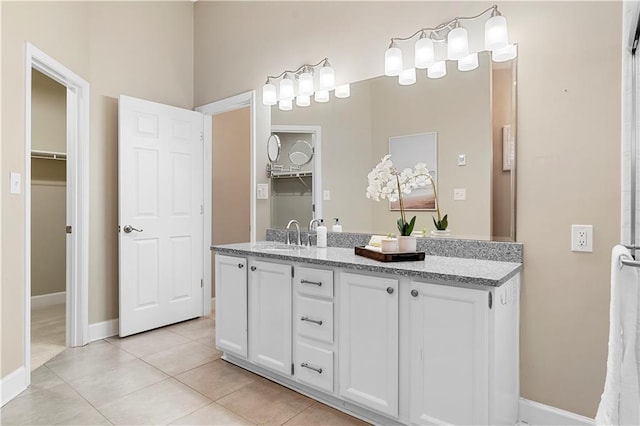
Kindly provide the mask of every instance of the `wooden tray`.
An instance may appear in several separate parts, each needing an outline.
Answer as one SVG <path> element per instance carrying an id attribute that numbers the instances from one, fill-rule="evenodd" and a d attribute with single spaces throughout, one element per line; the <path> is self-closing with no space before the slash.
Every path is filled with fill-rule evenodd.
<path id="1" fill-rule="evenodd" d="M 365 257 L 382 262 L 390 262 L 413 261 L 419 261 L 425 259 L 425 252 L 397 252 L 391 253 L 379 252 L 367 249 L 363 246 L 355 246 L 355 254 L 361 256 Z"/>

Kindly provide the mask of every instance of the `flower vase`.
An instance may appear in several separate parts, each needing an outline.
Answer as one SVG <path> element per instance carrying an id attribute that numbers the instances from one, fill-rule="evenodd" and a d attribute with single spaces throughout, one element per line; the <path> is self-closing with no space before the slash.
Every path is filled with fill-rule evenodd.
<path id="1" fill-rule="evenodd" d="M 398 236 L 398 252 L 416 252 L 417 244 L 417 238 L 413 236 Z"/>
<path id="2" fill-rule="evenodd" d="M 450 237 L 451 233 L 449 229 L 445 229 L 447 230 L 431 230 L 431 235 L 432 237 L 441 238 L 445 238 Z"/>

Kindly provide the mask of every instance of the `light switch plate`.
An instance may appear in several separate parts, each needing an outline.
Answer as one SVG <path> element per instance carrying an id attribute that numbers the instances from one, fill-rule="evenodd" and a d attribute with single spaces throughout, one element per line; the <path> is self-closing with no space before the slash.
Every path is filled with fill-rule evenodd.
<path id="1" fill-rule="evenodd" d="M 257 184 L 257 199 L 265 200 L 268 199 L 268 184 Z"/>
<path id="2" fill-rule="evenodd" d="M 461 201 L 466 200 L 466 189 L 464 188 L 455 188 L 454 191 L 454 200 L 457 201 Z"/>
<path id="3" fill-rule="evenodd" d="M 10 175 L 10 193 L 13 194 L 20 194 L 21 192 L 21 173 L 11 172 Z"/>
<path id="4" fill-rule="evenodd" d="M 459 154 L 457 157 L 457 165 L 460 166 L 465 166 L 466 164 L 466 155 L 464 154 Z"/>
<path id="5" fill-rule="evenodd" d="M 330 201 L 331 199 L 331 194 L 330 190 L 323 190 L 323 201 Z"/>

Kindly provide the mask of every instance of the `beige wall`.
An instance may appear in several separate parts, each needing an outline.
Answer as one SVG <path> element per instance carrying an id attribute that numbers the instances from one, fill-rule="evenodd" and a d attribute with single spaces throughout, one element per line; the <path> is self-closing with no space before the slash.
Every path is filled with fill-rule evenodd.
<path id="1" fill-rule="evenodd" d="M 245 242 L 250 240 L 250 114 L 250 108 L 247 107 L 212 116 L 212 139 L 213 143 L 212 156 L 212 243 L 216 245 Z M 212 297 L 215 297 L 215 263 L 211 252 L 212 260 Z"/>
<path id="2" fill-rule="evenodd" d="M 619 166 L 620 156 L 621 3 L 614 2 L 504 2 L 499 8 L 508 19 L 511 39 L 519 43 L 518 74 L 518 240 L 525 245 L 521 325 L 521 396 L 593 418 L 603 386 L 607 350 L 609 258 L 610 248 L 618 241 L 620 229 L 620 171 Z M 462 2 L 302 2 L 264 3 L 197 2 L 195 6 L 195 104 L 199 105 L 262 86 L 265 76 L 328 56 L 340 79 L 356 81 L 383 74 L 383 54 L 391 36 L 404 36 L 421 27 L 440 23 L 454 16 L 474 14 L 492 3 Z M 593 223 L 595 234 L 593 254 L 569 252 L 570 223 Z M 269 133 L 269 108 L 258 105 L 258 140 L 266 141 Z M 285 22 L 304 23 L 304 32 L 292 36 L 292 27 Z M 258 217 L 268 210 L 268 203 L 258 203 Z M 258 222 L 261 230 L 269 224 Z"/>
<path id="3" fill-rule="evenodd" d="M 33 159 L 31 163 L 32 170 L 31 201 L 31 296 L 62 292 L 66 291 L 66 234 L 65 230 L 66 220 L 66 162 L 57 160 Z"/>
<path id="4" fill-rule="evenodd" d="M 506 239 L 510 237 L 511 221 L 511 170 L 503 171 L 503 126 L 512 124 L 512 91 L 513 81 L 511 67 L 507 68 L 493 68 L 492 73 L 492 154 L 493 158 L 492 183 L 492 234 L 499 239 Z M 511 126 L 515 133 L 515 126 Z"/>
<path id="5" fill-rule="evenodd" d="M 7 172 L 2 175 L 2 285 L 1 376 L 5 376 L 23 364 L 23 337 L 20 323 L 23 315 L 23 234 L 24 196 L 9 194 L 9 170 L 24 173 L 25 156 L 24 149 L 24 47 L 27 40 L 88 81 L 91 87 L 90 151 L 90 181 L 89 322 L 94 323 L 118 317 L 117 202 L 117 96 L 124 94 L 191 109 L 193 104 L 193 4 L 189 2 L 3 2 L 1 27 L 2 45 L 2 170 Z"/>
<path id="6" fill-rule="evenodd" d="M 66 153 L 66 88 L 50 78 L 36 70 L 33 70 L 32 77 L 32 149 Z"/>

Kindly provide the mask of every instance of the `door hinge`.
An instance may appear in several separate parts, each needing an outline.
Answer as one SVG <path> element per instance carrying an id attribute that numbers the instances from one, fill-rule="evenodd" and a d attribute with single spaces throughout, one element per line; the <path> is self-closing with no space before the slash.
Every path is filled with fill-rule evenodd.
<path id="1" fill-rule="evenodd" d="M 294 365 L 292 362 L 291 367 L 291 375 L 294 375 Z"/>
<path id="2" fill-rule="evenodd" d="M 315 204 L 312 204 L 312 212 L 315 212 Z"/>
<path id="3" fill-rule="evenodd" d="M 489 292 L 488 295 L 488 306 L 490 310 L 492 307 L 492 301 L 493 297 L 492 296 L 492 292 Z"/>
<path id="4" fill-rule="evenodd" d="M 66 225 L 66 232 L 67 234 L 71 234 L 72 232 L 72 226 L 68 225 L 67 227 Z"/>
<path id="5" fill-rule="evenodd" d="M 293 279 L 294 275 L 294 269 L 292 265 L 291 270 L 291 276 Z"/>
<path id="6" fill-rule="evenodd" d="M 201 279 L 201 288 L 203 288 L 203 279 Z"/>
<path id="7" fill-rule="evenodd" d="M 204 135 L 202 131 L 200 137 L 202 142 L 204 142 Z"/>

